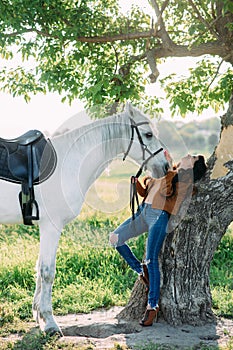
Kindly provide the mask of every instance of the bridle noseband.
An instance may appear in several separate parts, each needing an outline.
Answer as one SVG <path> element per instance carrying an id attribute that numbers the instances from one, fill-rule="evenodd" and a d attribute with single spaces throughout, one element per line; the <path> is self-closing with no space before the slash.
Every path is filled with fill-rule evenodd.
<path id="1" fill-rule="evenodd" d="M 163 150 L 161 146 L 157 151 L 153 152 L 150 151 L 147 146 L 143 141 L 138 127 L 145 124 L 149 124 L 149 121 L 146 121 L 137 123 L 136 124 L 134 120 L 130 118 L 131 126 L 131 137 L 129 145 L 124 155 L 123 160 L 124 161 L 128 155 L 134 140 L 134 132 L 135 130 L 140 144 L 141 145 L 143 162 L 136 175 L 131 177 L 130 198 L 130 205 L 132 213 L 132 219 L 134 220 L 135 216 L 134 212 L 135 206 L 135 200 L 137 204 L 138 209 L 139 207 L 139 201 L 137 193 L 136 186 L 137 179 L 141 174 L 148 161 Z M 145 152 L 149 153 L 149 157 L 145 158 Z"/>
<path id="2" fill-rule="evenodd" d="M 142 151 L 142 156 L 143 162 L 140 168 L 135 177 L 139 177 L 141 174 L 143 169 L 151 158 L 152 158 L 163 150 L 163 148 L 162 147 L 156 151 L 155 152 L 151 152 L 148 148 L 146 144 L 144 143 L 138 127 L 142 125 L 149 124 L 149 121 L 145 121 L 137 123 L 131 118 L 128 119 L 130 119 L 131 127 L 131 137 L 129 145 L 124 155 L 123 160 L 124 161 L 128 155 L 129 152 L 131 148 L 132 144 L 134 140 L 134 131 L 136 131 L 139 143 L 140 143 Z M 149 155 L 146 159 L 145 156 L 146 152 L 150 154 Z"/>

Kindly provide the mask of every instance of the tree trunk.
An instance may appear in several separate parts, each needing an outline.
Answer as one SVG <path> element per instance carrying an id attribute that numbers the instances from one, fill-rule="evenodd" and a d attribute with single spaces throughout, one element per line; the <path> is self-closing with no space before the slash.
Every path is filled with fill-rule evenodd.
<path id="1" fill-rule="evenodd" d="M 197 184 L 197 194 L 193 196 L 187 211 L 183 218 L 173 231 L 168 234 L 160 255 L 161 271 L 161 289 L 160 308 L 164 318 L 169 324 L 175 325 L 182 324 L 201 325 L 214 320 L 214 315 L 212 311 L 212 303 L 209 278 L 210 266 L 215 251 L 221 239 L 229 225 L 233 220 L 233 198 L 232 193 L 233 181 L 233 96 L 232 94 L 227 113 L 221 119 L 222 127 L 220 141 L 213 154 L 208 161 L 208 171 L 204 179 Z M 119 315 L 120 318 L 141 319 L 146 300 L 142 298 L 143 286 L 137 283 L 134 288 L 128 304 Z M 181 216 L 185 207 L 181 207 Z"/>

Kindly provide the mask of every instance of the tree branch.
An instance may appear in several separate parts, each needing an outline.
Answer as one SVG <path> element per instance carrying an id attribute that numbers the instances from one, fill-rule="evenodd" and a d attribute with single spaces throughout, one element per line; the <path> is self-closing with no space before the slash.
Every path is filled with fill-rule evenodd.
<path id="1" fill-rule="evenodd" d="M 211 33 L 216 39 L 220 39 L 219 38 L 217 34 L 213 29 L 209 23 L 204 19 L 196 6 L 193 1 L 194 0 L 188 0 L 195 13 L 197 14 L 198 18 L 200 21 L 200 22 L 204 24 L 205 26 Z"/>
<path id="2" fill-rule="evenodd" d="M 99 36 L 88 37 L 84 36 L 76 37 L 75 40 L 80 42 L 87 43 L 105 43 L 118 41 L 142 39 L 145 38 L 156 37 L 157 33 L 155 29 L 152 29 L 149 31 L 130 33 L 120 34 L 111 35 L 113 34 L 108 34 L 104 36 Z M 59 38 L 58 36 L 45 32 L 31 28 L 31 29 L 24 30 L 23 32 L 17 32 L 6 34 L 5 33 L 5 37 L 10 37 L 24 34 L 26 33 L 35 32 L 40 35 L 47 37 L 55 38 Z"/>
<path id="3" fill-rule="evenodd" d="M 166 30 L 161 28 L 159 30 L 153 27 L 150 31 L 130 33 L 115 34 L 117 35 L 108 34 L 98 37 L 99 36 L 87 37 L 83 36 L 74 38 L 75 40 L 80 42 L 87 43 L 104 43 L 128 40 L 133 40 L 145 38 L 161 38 L 163 43 L 159 44 L 157 43 L 155 47 L 149 48 L 143 53 L 137 56 L 132 56 L 130 60 L 130 64 L 143 59 L 147 58 L 147 54 L 149 50 L 153 53 L 155 59 L 160 58 L 165 58 L 173 56 L 176 57 L 188 57 L 186 56 L 196 57 L 201 56 L 207 54 L 213 55 L 217 55 L 223 58 L 227 56 L 228 57 L 230 53 L 228 48 L 222 45 L 222 41 L 218 40 L 207 43 L 204 43 L 196 46 L 180 45 L 175 44 L 170 38 Z M 5 33 L 5 37 L 10 37 L 20 35 L 27 33 L 36 33 L 43 36 L 52 38 L 57 39 L 61 38 L 55 35 L 32 28 L 26 29 L 22 32 L 17 32 L 6 34 Z M 152 0 L 156 5 L 157 5 L 156 1 Z"/>
<path id="4" fill-rule="evenodd" d="M 160 12 L 158 4 L 156 0 L 150 0 L 151 4 L 154 9 L 157 19 L 157 25 L 159 29 L 157 37 L 161 38 L 163 45 L 165 48 L 170 46 L 173 42 L 170 37 L 166 30 L 164 22 L 162 17 L 162 13 L 165 9 L 169 2 L 168 0 L 165 0 L 163 4 Z"/>
<path id="5" fill-rule="evenodd" d="M 160 74 L 158 70 L 156 61 L 155 56 L 154 56 L 152 51 L 150 50 L 148 50 L 147 53 L 147 61 L 149 65 L 151 70 L 151 74 L 149 75 L 150 81 L 151 83 L 155 83 L 159 75 Z"/>
<path id="6" fill-rule="evenodd" d="M 80 42 L 93 43 L 103 43 L 119 41 L 132 40 L 140 39 L 145 38 L 156 37 L 156 31 L 154 30 L 149 30 L 151 31 L 142 32 L 128 33 L 124 34 L 112 35 L 108 35 L 100 37 L 94 36 L 96 37 L 77 37 L 76 40 Z"/>
<path id="7" fill-rule="evenodd" d="M 31 28 L 29 29 L 23 29 L 25 30 L 9 33 L 2 33 L 2 35 L 4 35 L 6 37 L 13 37 L 18 35 L 22 35 L 28 33 L 36 32 L 36 30 Z"/>
<path id="8" fill-rule="evenodd" d="M 163 12 L 168 5 L 170 0 L 165 0 L 162 5 L 161 8 L 161 16 Z"/>
<path id="9" fill-rule="evenodd" d="M 218 67 L 215 74 L 213 78 L 209 84 L 203 97 L 202 96 L 202 100 L 204 100 L 206 96 L 208 91 L 215 80 L 219 72 L 220 68 L 224 61 L 224 59 L 222 59 L 219 65 L 218 66 Z"/>
<path id="10" fill-rule="evenodd" d="M 227 56 L 230 52 L 225 48 L 222 46 L 220 41 L 215 41 L 208 43 L 204 43 L 197 46 L 193 46 L 177 45 L 173 43 L 172 44 L 172 45 L 167 48 L 162 47 L 156 47 L 151 49 L 156 59 L 157 58 L 178 57 L 185 57 L 189 56 L 192 57 L 196 57 L 208 54 L 211 55 L 217 55 L 222 58 Z"/>

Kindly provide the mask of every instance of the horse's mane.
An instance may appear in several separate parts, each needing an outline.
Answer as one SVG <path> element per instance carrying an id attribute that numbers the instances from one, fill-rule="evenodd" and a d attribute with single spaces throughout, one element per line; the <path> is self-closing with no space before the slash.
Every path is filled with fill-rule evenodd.
<path id="1" fill-rule="evenodd" d="M 89 131 L 93 130 L 97 130 L 98 127 L 103 126 L 102 131 L 102 141 L 108 140 L 112 137 L 113 129 L 114 124 L 114 132 L 117 136 L 123 134 L 123 126 L 125 123 L 127 116 L 125 112 L 121 113 L 117 114 L 93 121 L 80 127 L 76 127 L 71 129 L 65 128 L 59 132 L 59 131 L 53 134 L 52 139 L 58 139 L 62 138 L 73 139 L 82 139 L 83 143 L 88 144 L 89 141 L 93 145 L 93 134 Z"/>
<path id="2" fill-rule="evenodd" d="M 142 114 L 138 109 L 130 105 L 130 110 L 124 110 L 123 112 L 119 113 L 100 119 L 91 122 L 85 125 L 80 126 L 69 129 L 69 126 L 64 130 L 59 133 L 53 135 L 52 139 L 57 140 L 61 139 L 61 140 L 65 139 L 71 144 L 79 140 L 78 144 L 79 150 L 84 146 L 86 147 L 88 145 L 93 147 L 95 143 L 102 144 L 102 147 L 105 147 L 103 151 L 111 151 L 108 147 L 114 147 L 114 142 L 109 146 L 108 140 L 114 140 L 126 139 L 130 140 L 131 135 L 130 128 L 125 127 L 127 123 L 129 126 L 130 124 L 129 118 L 131 117 L 137 122 L 142 121 L 142 118 L 148 119 L 146 115 Z M 157 130 L 152 122 L 151 127 L 156 136 Z M 101 133 L 97 132 L 93 134 L 92 130 L 100 130 L 101 128 Z"/>

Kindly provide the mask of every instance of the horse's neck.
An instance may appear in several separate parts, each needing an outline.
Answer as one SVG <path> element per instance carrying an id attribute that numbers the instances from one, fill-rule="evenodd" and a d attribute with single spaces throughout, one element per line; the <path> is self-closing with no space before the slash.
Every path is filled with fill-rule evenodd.
<path id="1" fill-rule="evenodd" d="M 116 115 L 106 118 L 101 125 L 101 135 L 102 149 L 104 160 L 108 161 L 112 161 L 118 155 L 125 152 L 126 148 L 129 143 L 130 133 L 130 122 L 128 118 L 125 114 L 125 111 L 121 114 Z"/>
<path id="2" fill-rule="evenodd" d="M 61 157 L 61 163 L 66 164 L 69 169 L 69 174 L 68 176 L 77 178 L 77 173 L 78 173 L 80 185 L 85 193 L 98 176 L 100 176 L 103 171 L 112 160 L 120 154 L 124 152 L 129 139 L 129 128 L 125 126 L 130 124 L 125 114 L 122 114 L 109 117 L 84 126 L 78 129 L 73 130 L 57 138 L 57 142 L 61 144 L 59 146 Z"/>

